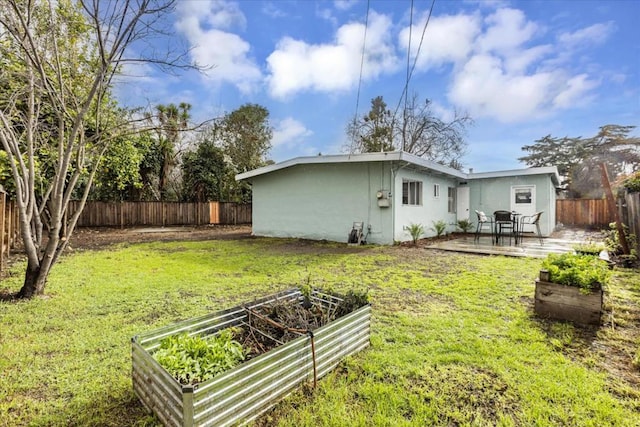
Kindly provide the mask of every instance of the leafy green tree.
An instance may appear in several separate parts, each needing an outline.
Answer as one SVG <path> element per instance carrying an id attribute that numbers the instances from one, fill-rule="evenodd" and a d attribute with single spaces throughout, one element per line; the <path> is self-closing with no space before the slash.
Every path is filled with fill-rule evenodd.
<path id="1" fill-rule="evenodd" d="M 393 117 L 391 112 L 384 101 L 382 96 L 371 99 L 371 110 L 361 118 L 350 123 L 348 126 L 347 132 L 353 144 L 351 152 L 374 152 L 393 151 L 395 150 L 393 134 Z"/>
<path id="2" fill-rule="evenodd" d="M 538 140 L 532 145 L 521 147 L 529 154 L 518 159 L 531 167 L 556 166 L 562 178 L 562 186 L 568 196 L 573 198 L 590 197 L 603 197 L 604 191 L 602 187 L 599 165 L 604 163 L 613 181 L 621 175 L 640 170 L 640 138 L 630 135 L 636 126 L 606 125 L 601 127 L 598 133 L 594 136 L 589 138 L 577 137 L 554 137 L 548 135 Z"/>
<path id="3" fill-rule="evenodd" d="M 129 58 L 125 55 L 133 43 L 152 37 L 174 5 L 174 0 L 124 0 L 116 2 L 57 0 L 2 0 L 0 11 L 0 83 L 4 95 L 0 97 L 0 142 L 6 154 L 14 185 L 22 238 L 27 260 L 24 283 L 17 296 L 25 299 L 43 293 L 50 270 L 66 248 L 88 196 L 102 159 L 112 142 L 132 129 L 111 113 L 113 106 L 109 96 L 114 75 L 129 61 L 148 62 L 169 67 L 181 65 L 167 57 Z M 78 211 L 67 216 L 67 206 L 82 182 L 84 186 Z"/>
<path id="4" fill-rule="evenodd" d="M 89 197 L 93 200 L 113 201 L 124 200 L 139 200 L 139 195 L 143 188 L 143 184 L 140 172 L 142 163 L 153 142 L 148 131 L 130 135 L 125 135 L 114 140 L 102 158 L 94 180 L 94 184 Z"/>
<path id="5" fill-rule="evenodd" d="M 224 201 L 228 199 L 230 178 L 232 178 L 228 167 L 225 161 L 223 150 L 215 145 L 215 141 L 204 138 L 198 145 L 196 150 L 185 153 L 182 160 L 182 165 L 183 187 L 182 194 L 183 200 L 194 202 L 217 201 Z"/>
<path id="6" fill-rule="evenodd" d="M 148 162 L 157 174 L 158 182 L 158 193 L 159 200 L 169 200 L 169 186 L 171 174 L 174 168 L 178 163 L 177 157 L 178 153 L 177 147 L 179 145 L 181 134 L 188 129 L 190 117 L 190 113 L 191 105 L 183 102 L 178 105 L 172 104 L 156 106 L 156 116 L 148 115 L 148 119 L 154 124 L 152 126 L 155 130 L 155 139 L 150 151 L 148 153 Z"/>
<path id="7" fill-rule="evenodd" d="M 255 104 L 245 104 L 213 123 L 210 129 L 211 136 L 218 146 L 223 150 L 230 174 L 227 184 L 229 189 L 229 201 L 240 202 L 251 202 L 251 188 L 247 182 L 235 182 L 234 176 L 263 166 L 267 164 L 266 157 L 271 147 L 271 140 L 273 132 L 268 120 L 269 114 L 268 110 L 262 106 Z"/>

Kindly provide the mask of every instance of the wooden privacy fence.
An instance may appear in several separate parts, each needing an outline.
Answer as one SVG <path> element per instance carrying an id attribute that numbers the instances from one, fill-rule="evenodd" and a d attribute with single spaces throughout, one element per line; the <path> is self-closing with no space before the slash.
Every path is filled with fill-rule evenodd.
<path id="1" fill-rule="evenodd" d="M 556 223 L 571 226 L 575 226 L 608 229 L 608 224 L 614 221 L 614 214 L 610 210 L 606 199 L 558 199 L 556 202 Z"/>
<path id="2" fill-rule="evenodd" d="M 192 226 L 214 224 L 244 224 L 251 223 L 251 205 L 215 202 L 194 203 L 178 202 L 107 202 L 89 201 L 84 208 L 77 223 L 77 227 L 120 227 L 143 226 L 172 226 L 185 225 Z M 69 206 L 68 214 L 72 215 L 79 208 L 80 202 L 72 201 Z"/>
<path id="3" fill-rule="evenodd" d="M 640 192 L 635 193 L 626 193 L 625 198 L 626 212 L 624 212 L 625 222 L 629 227 L 629 232 L 637 237 L 636 241 L 637 243 L 637 249 L 640 254 Z"/>
<path id="4" fill-rule="evenodd" d="M 210 224 L 248 224 L 252 222 L 252 204 L 242 204 L 227 202 L 209 202 L 210 206 Z"/>
<path id="5" fill-rule="evenodd" d="M 10 254 L 11 249 L 15 247 L 15 244 L 18 238 L 19 229 L 18 220 L 18 213 L 14 202 L 9 200 L 4 190 L 0 186 L 0 271 L 4 271 L 6 260 Z"/>

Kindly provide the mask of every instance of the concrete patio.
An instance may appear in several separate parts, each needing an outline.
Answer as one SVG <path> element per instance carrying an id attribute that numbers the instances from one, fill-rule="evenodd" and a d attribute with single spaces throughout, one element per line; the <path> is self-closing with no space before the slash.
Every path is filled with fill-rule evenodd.
<path id="1" fill-rule="evenodd" d="M 436 241 L 424 248 L 467 253 L 473 253 L 491 255 L 502 255 L 506 256 L 544 258 L 550 253 L 557 253 L 572 252 L 575 244 L 588 241 L 602 242 L 603 238 L 600 232 L 578 229 L 567 229 L 554 232 L 550 237 L 543 238 L 542 245 L 538 238 L 531 235 L 525 235 L 521 242 L 517 246 L 512 238 L 510 245 L 508 238 L 499 244 L 493 243 L 490 234 L 482 234 L 476 242 L 473 234 L 467 234 L 451 240 Z"/>

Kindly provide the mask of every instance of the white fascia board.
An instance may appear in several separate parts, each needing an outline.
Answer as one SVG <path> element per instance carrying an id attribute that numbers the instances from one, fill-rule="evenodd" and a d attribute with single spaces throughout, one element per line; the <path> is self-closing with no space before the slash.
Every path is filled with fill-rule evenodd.
<path id="1" fill-rule="evenodd" d="M 420 167 L 426 169 L 442 174 L 465 180 L 468 179 L 468 174 L 465 173 L 453 168 L 448 167 L 444 165 L 425 159 L 412 154 L 404 152 L 399 152 L 400 156 L 400 160 L 402 160 L 406 162 Z"/>
<path id="2" fill-rule="evenodd" d="M 344 163 L 378 162 L 391 161 L 404 162 L 408 165 L 413 165 L 419 168 L 457 178 L 462 180 L 533 175 L 551 175 L 555 185 L 559 186 L 560 178 L 556 167 L 543 167 L 467 174 L 458 170 L 440 164 L 402 151 L 390 152 L 350 154 L 307 156 L 294 158 L 239 174 L 235 176 L 236 182 L 298 165 Z"/>
<path id="3" fill-rule="evenodd" d="M 294 158 L 278 163 L 270 165 L 239 174 L 235 176 L 236 181 L 247 179 L 268 173 L 298 165 L 317 164 L 344 163 L 369 162 L 390 161 L 396 161 L 400 159 L 400 152 L 384 152 L 382 153 L 372 153 L 336 155 L 324 155 L 301 157 Z"/>
<path id="4" fill-rule="evenodd" d="M 254 170 L 239 174 L 235 176 L 236 181 L 248 179 L 257 176 L 298 165 L 317 164 L 346 163 L 376 162 L 393 161 L 402 161 L 415 166 L 462 179 L 467 179 L 467 174 L 459 171 L 419 157 L 405 152 L 395 152 L 367 153 L 344 155 L 324 155 L 293 158 L 279 163 L 266 166 Z"/>
<path id="5" fill-rule="evenodd" d="M 550 175 L 555 185 L 559 187 L 560 179 L 557 167 L 552 166 L 550 167 L 538 167 L 523 169 L 498 171 L 479 173 L 472 173 L 468 174 L 468 179 L 472 180 L 475 179 L 496 178 L 505 177 L 539 175 Z"/>

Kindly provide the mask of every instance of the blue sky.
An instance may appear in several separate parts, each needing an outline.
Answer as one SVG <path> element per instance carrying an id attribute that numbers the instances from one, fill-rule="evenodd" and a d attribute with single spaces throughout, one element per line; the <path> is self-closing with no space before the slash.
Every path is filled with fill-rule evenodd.
<path id="1" fill-rule="evenodd" d="M 173 77 L 147 66 L 125 69 L 130 76 L 116 90 L 121 101 L 130 106 L 191 102 L 194 120 L 206 120 L 234 110 L 245 103 L 257 103 L 269 109 L 274 136 L 270 158 L 277 161 L 304 155 L 343 153 L 348 142 L 344 128 L 357 110 L 360 116 L 369 110 L 371 99 L 381 94 L 392 110 L 398 105 L 406 80 L 408 47 L 416 67 L 409 84 L 409 92 L 432 100 L 435 114 L 446 120 L 456 111 L 468 113 L 475 121 L 467 133 L 468 151 L 461 162 L 477 172 L 526 167 L 516 159 L 525 154 L 520 148 L 548 134 L 555 136 L 592 136 L 605 124 L 640 125 L 640 0 L 586 1 L 582 0 L 472 1 L 436 0 L 418 55 L 417 51 L 432 0 L 415 0 L 411 14 L 411 0 L 370 0 L 364 62 L 360 81 L 367 0 L 305 1 L 262 1 L 180 0 L 169 24 L 173 31 L 172 42 L 180 41 L 190 48 L 191 59 L 211 68 L 202 73 L 191 71 Z M 167 40 L 154 40 L 160 50 Z"/>

